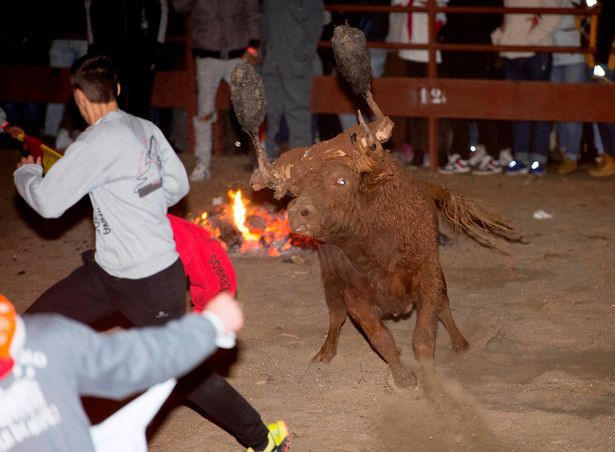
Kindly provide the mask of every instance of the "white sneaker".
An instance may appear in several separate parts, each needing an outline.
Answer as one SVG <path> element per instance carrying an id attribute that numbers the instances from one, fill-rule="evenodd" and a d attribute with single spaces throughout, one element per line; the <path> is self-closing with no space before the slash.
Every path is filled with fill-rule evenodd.
<path id="1" fill-rule="evenodd" d="M 196 166 L 193 170 L 188 179 L 192 182 L 201 182 L 206 180 L 209 179 L 210 175 L 209 170 L 205 165 L 199 163 Z"/>
<path id="2" fill-rule="evenodd" d="M 507 167 L 513 160 L 512 153 L 510 149 L 511 148 L 501 149 L 500 151 L 498 160 L 501 167 Z"/>
<path id="3" fill-rule="evenodd" d="M 457 174 L 466 173 L 470 172 L 470 168 L 467 160 L 462 160 L 459 154 L 451 154 L 447 163 L 444 167 L 439 169 L 438 172 L 442 174 Z"/>
<path id="4" fill-rule="evenodd" d="M 487 154 L 486 150 L 484 145 L 478 144 L 480 145 L 470 147 L 470 157 L 468 161 L 469 166 L 474 167 L 480 164 L 484 159 Z"/>
<path id="5" fill-rule="evenodd" d="M 477 175 L 489 175 L 502 173 L 502 167 L 498 161 L 489 155 L 485 155 L 480 163 L 476 169 L 474 169 L 472 174 Z"/>

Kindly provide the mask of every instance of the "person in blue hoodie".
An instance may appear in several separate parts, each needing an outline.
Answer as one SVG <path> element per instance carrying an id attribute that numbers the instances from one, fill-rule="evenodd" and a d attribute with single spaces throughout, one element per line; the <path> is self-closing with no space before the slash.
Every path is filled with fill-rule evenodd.
<path id="1" fill-rule="evenodd" d="M 18 315 L 9 300 L 0 294 L 0 452 L 48 451 L 53 452 L 74 451 L 87 452 L 97 450 L 102 446 L 97 440 L 101 435 L 92 434 L 90 423 L 80 400 L 80 396 L 94 396 L 115 399 L 122 399 L 184 374 L 213 353 L 217 346 L 228 348 L 234 344 L 234 334 L 243 326 L 243 315 L 237 302 L 229 294 L 222 294 L 213 299 L 202 314 L 187 314 L 162 326 L 125 330 L 108 334 L 98 333 L 86 325 L 56 314 Z M 144 420 L 134 419 L 119 425 L 120 431 L 115 433 L 144 440 L 144 427 L 166 397 L 167 393 L 159 400 L 147 400 L 152 406 L 132 413 L 134 417 L 143 416 Z"/>

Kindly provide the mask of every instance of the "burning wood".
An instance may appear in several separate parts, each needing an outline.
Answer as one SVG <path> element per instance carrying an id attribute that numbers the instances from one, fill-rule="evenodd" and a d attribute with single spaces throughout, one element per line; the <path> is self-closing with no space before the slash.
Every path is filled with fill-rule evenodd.
<path id="1" fill-rule="evenodd" d="M 229 202 L 202 213 L 191 221 L 208 230 L 211 235 L 220 241 L 229 254 L 240 254 L 262 256 L 276 256 L 292 254 L 303 248 L 314 248 L 316 243 L 312 240 L 294 233 L 289 229 L 287 212 L 270 205 L 254 206 L 244 197 L 241 190 L 228 190 Z"/>

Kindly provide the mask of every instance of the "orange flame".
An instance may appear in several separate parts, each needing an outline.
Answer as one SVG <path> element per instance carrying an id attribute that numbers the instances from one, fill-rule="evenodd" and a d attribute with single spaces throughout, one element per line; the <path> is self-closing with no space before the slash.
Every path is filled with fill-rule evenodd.
<path id="1" fill-rule="evenodd" d="M 232 201 L 233 218 L 235 227 L 239 230 L 246 241 L 258 241 L 261 236 L 251 232 L 245 224 L 247 208 L 243 201 L 241 189 L 235 191 L 229 190 L 227 194 Z"/>

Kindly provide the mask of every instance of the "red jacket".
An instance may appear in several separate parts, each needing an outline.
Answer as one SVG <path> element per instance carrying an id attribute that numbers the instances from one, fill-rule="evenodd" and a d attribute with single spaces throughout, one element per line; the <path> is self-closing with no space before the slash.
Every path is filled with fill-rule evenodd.
<path id="1" fill-rule="evenodd" d="M 170 222 L 173 232 L 177 250 L 190 282 L 190 290 L 191 300 L 195 310 L 200 312 L 213 297 L 221 292 L 228 292 L 235 296 L 236 290 L 236 275 L 231 260 L 219 242 L 210 236 L 208 231 L 190 222 L 169 214 L 167 216 Z"/>

